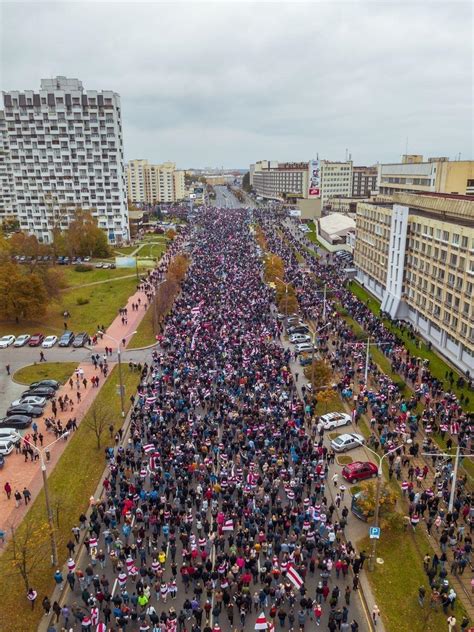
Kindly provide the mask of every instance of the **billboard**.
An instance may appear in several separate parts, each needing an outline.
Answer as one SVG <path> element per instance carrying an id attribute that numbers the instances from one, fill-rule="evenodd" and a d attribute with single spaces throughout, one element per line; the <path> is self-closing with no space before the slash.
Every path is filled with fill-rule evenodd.
<path id="1" fill-rule="evenodd" d="M 308 198 L 319 198 L 321 195 L 321 190 L 320 165 L 319 160 L 313 160 L 309 162 L 308 187 Z"/>
<path id="2" fill-rule="evenodd" d="M 202 196 L 204 192 L 204 188 L 202 187 L 195 187 L 194 190 L 194 194 L 197 196 Z"/>
<path id="3" fill-rule="evenodd" d="M 136 261 L 134 257 L 115 257 L 115 264 L 117 268 L 128 268 L 135 267 L 136 265 Z"/>

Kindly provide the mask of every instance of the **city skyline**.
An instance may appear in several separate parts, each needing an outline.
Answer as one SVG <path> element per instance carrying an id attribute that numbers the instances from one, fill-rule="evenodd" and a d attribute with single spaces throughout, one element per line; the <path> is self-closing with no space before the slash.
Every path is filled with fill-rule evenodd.
<path id="1" fill-rule="evenodd" d="M 241 169 L 260 159 L 299 160 L 318 156 L 333 160 L 344 160 L 347 149 L 356 165 L 398 161 L 404 152 L 464 159 L 472 158 L 472 99 L 469 87 L 472 82 L 471 4 L 448 5 L 414 5 L 318 3 L 293 5 L 276 3 L 210 4 L 126 4 L 108 3 L 11 3 L 2 5 L 3 90 L 26 90 L 38 85 L 41 78 L 61 75 L 78 78 L 91 89 L 119 92 L 122 102 L 125 160 L 144 157 L 152 162 L 175 161 L 179 168 L 213 165 Z M 55 34 L 45 41 L 44 33 Z"/>

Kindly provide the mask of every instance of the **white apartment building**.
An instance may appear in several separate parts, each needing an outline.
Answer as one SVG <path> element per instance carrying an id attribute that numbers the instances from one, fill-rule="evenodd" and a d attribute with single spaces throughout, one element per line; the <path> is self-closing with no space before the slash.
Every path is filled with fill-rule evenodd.
<path id="1" fill-rule="evenodd" d="M 4 112 L 8 145 L 8 161 L 11 166 L 13 185 L 13 207 L 22 229 L 36 235 L 43 242 L 50 243 L 54 227 L 66 229 L 78 207 L 92 212 L 111 243 L 129 239 L 129 228 L 124 169 L 120 96 L 112 91 L 85 91 L 81 81 L 60 76 L 53 79 L 42 79 L 40 90 L 36 92 L 32 90 L 3 92 Z"/>
<path id="2" fill-rule="evenodd" d="M 127 191 L 127 197 L 130 202 L 151 204 L 162 203 L 173 203 L 185 198 L 185 182 L 184 171 L 176 170 L 176 165 L 172 162 L 166 162 L 162 164 L 155 165 L 151 164 L 146 160 L 133 160 L 128 163 L 126 171 Z"/>
<path id="3" fill-rule="evenodd" d="M 327 204 L 331 197 L 352 197 L 353 177 L 353 165 L 352 161 L 342 162 L 334 162 L 326 160 L 320 160 L 321 176 L 321 196 L 323 209 Z"/>
<path id="4" fill-rule="evenodd" d="M 13 179 L 10 159 L 9 156 L 9 147 L 6 122 L 4 112 L 0 111 L 0 221 L 15 215 L 14 203 Z"/>

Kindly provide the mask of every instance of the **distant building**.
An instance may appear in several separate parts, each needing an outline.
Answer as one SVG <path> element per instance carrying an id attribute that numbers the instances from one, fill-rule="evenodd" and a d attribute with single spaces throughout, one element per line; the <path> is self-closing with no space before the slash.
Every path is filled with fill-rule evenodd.
<path id="1" fill-rule="evenodd" d="M 370 202 L 359 202 L 357 206 L 354 261 L 358 280 L 381 300 L 381 308 L 393 318 L 406 320 L 455 365 L 463 371 L 474 371 L 474 198 L 445 194 L 422 194 L 394 193 L 392 198 L 382 196 Z M 427 163 L 411 163 L 417 165 Z"/>
<path id="2" fill-rule="evenodd" d="M 378 176 L 377 189 L 380 194 L 389 195 L 402 192 L 411 193 L 444 193 L 458 195 L 474 195 L 474 161 L 450 161 L 445 157 L 428 158 L 428 161 L 423 161 L 423 155 L 404 155 L 401 163 L 391 164 L 378 164 Z"/>
<path id="3" fill-rule="evenodd" d="M 154 165 L 145 160 L 141 159 L 139 160 L 133 160 L 128 163 L 126 171 L 127 177 L 127 197 L 130 202 L 135 203 L 157 204 L 158 203 L 172 203 L 181 200 L 185 197 L 185 184 L 184 171 L 176 170 L 176 165 L 172 162 Z"/>
<path id="4" fill-rule="evenodd" d="M 326 249 L 330 251 L 343 250 L 351 250 L 352 239 L 348 239 L 348 233 L 355 233 L 355 220 L 347 215 L 336 213 L 332 213 L 317 220 L 317 225 L 318 239 Z"/>
<path id="5" fill-rule="evenodd" d="M 352 161 L 339 162 L 320 160 L 321 170 L 321 196 L 323 209 L 327 207 L 330 198 L 343 196 L 352 197 L 352 188 L 353 184 L 352 179 L 352 172 L 353 170 Z"/>
<path id="6" fill-rule="evenodd" d="M 0 117 L 0 183 L 3 189 L 9 187 L 10 194 L 2 193 L 1 215 L 13 213 L 18 219 L 21 229 L 37 236 L 39 240 L 49 244 L 54 228 L 65 229 L 73 218 L 78 207 L 91 212 L 112 243 L 129 239 L 129 229 L 123 157 L 122 123 L 120 97 L 113 91 L 84 90 L 82 82 L 76 79 L 59 76 L 52 79 L 41 79 L 40 91 L 3 91 L 4 112 Z"/>
<path id="7" fill-rule="evenodd" d="M 354 166 L 352 174 L 352 197 L 368 197 L 377 191 L 377 183 L 378 171 L 376 166 L 369 167 L 361 166 Z"/>

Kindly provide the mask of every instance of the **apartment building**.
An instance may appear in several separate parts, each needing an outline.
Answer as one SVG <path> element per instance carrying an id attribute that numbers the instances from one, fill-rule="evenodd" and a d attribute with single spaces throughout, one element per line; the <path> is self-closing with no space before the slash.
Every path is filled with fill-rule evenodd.
<path id="1" fill-rule="evenodd" d="M 461 370 L 474 372 L 474 198 L 445 194 L 424 194 L 394 193 L 392 199 L 382 196 L 370 202 L 360 202 L 357 206 L 354 263 L 357 270 L 357 279 L 381 300 L 381 308 L 395 318 L 409 321 L 419 333 Z"/>
<path id="2" fill-rule="evenodd" d="M 308 197 L 308 190 L 309 162 L 281 162 L 275 161 L 263 160 L 255 163 L 255 165 L 251 165 L 250 172 L 252 175 L 252 185 L 257 195 L 266 198 L 278 200 L 292 199 L 303 199 Z"/>
<path id="3" fill-rule="evenodd" d="M 445 157 L 434 157 L 424 161 L 422 155 L 403 155 L 401 163 L 393 164 L 378 164 L 378 170 L 377 187 L 380 194 L 391 195 L 398 192 L 417 193 L 444 193 L 456 195 L 474 195 L 474 161 L 450 161 Z"/>
<path id="4" fill-rule="evenodd" d="M 12 169 L 9 152 L 9 146 L 7 128 L 4 111 L 0 111 L 0 221 L 16 215 L 14 203 L 14 187 Z"/>
<path id="5" fill-rule="evenodd" d="M 378 171 L 377 166 L 368 167 L 364 166 L 354 166 L 352 173 L 352 197 L 368 197 L 377 191 L 377 183 Z"/>
<path id="6" fill-rule="evenodd" d="M 320 161 L 321 171 L 321 196 L 323 208 L 327 207 L 329 200 L 333 197 L 338 197 L 342 196 L 347 197 L 352 197 L 353 177 L 353 165 L 352 161 L 340 162 L 334 162 L 326 160 Z"/>
<path id="7" fill-rule="evenodd" d="M 185 184 L 184 171 L 176 170 L 176 163 L 169 162 L 155 165 L 150 163 L 146 160 L 133 160 L 128 163 L 126 171 L 127 191 L 127 197 L 130 202 L 137 203 L 157 204 L 158 203 L 172 203 L 180 200 L 185 197 Z"/>
<path id="8" fill-rule="evenodd" d="M 73 218 L 78 207 L 92 212 L 111 243 L 120 242 L 129 238 L 129 228 L 124 169 L 121 108 L 119 95 L 111 91 L 84 90 L 82 81 L 60 76 L 53 79 L 42 79 L 39 92 L 32 90 L 3 92 L 4 112 L 2 151 L 11 174 L 12 192 L 11 208 L 19 221 L 21 229 L 35 235 L 43 242 L 50 243 L 54 228 L 65 229 Z"/>

